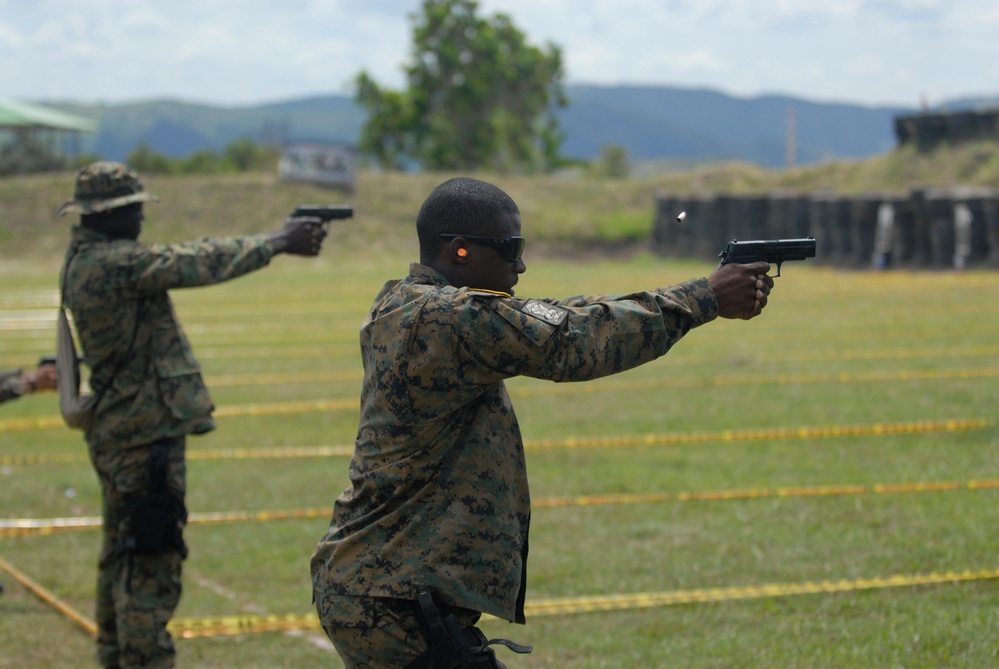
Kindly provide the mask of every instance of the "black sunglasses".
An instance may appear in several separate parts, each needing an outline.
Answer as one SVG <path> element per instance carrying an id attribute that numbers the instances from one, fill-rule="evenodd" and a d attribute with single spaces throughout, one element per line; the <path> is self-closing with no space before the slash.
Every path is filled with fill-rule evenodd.
<path id="1" fill-rule="evenodd" d="M 498 250 L 503 258 L 511 262 L 515 262 L 521 259 L 523 253 L 526 245 L 526 238 L 519 236 L 513 236 L 505 238 L 494 238 L 460 234 L 448 233 L 441 233 L 440 238 L 447 239 L 462 238 L 469 241 L 490 246 Z"/>

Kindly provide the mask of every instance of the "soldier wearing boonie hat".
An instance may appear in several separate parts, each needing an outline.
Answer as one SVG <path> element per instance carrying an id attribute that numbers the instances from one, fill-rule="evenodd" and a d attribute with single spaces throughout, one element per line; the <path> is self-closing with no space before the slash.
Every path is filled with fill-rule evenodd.
<path id="1" fill-rule="evenodd" d="M 77 173 L 74 197 L 63 204 L 58 211 L 60 216 L 70 213 L 78 213 L 86 215 L 102 212 L 133 203 L 152 201 L 159 202 L 159 197 L 144 190 L 136 172 L 121 163 L 106 161 L 98 161 L 81 168 Z"/>
<path id="2" fill-rule="evenodd" d="M 97 401 L 84 437 L 101 487 L 103 517 L 101 550 L 98 567 L 96 614 L 98 661 L 104 668 L 174 667 L 175 647 L 166 626 L 180 600 L 182 561 L 187 554 L 182 532 L 186 519 L 185 437 L 214 430 L 212 400 L 202 379 L 200 367 L 176 317 L 169 294 L 172 289 L 215 284 L 265 267 L 276 253 L 317 256 L 325 234 L 318 217 L 288 218 L 281 228 L 271 233 L 173 244 L 143 244 L 138 241 L 144 217 L 141 205 L 159 198 L 144 190 L 136 172 L 118 162 L 98 161 L 78 170 L 73 198 L 62 204 L 58 214 L 79 213 L 81 223 L 74 227 L 61 274 L 63 304 L 72 311 L 85 363 L 91 370 L 89 384 Z"/>

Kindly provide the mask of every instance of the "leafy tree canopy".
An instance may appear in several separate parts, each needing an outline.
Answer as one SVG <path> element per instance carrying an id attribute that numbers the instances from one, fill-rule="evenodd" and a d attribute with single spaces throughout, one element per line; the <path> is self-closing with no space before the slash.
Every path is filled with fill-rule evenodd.
<path id="1" fill-rule="evenodd" d="M 364 70 L 356 77 L 356 100 L 369 114 L 361 133 L 360 148 L 386 167 L 399 168 L 411 160 L 430 170 L 465 170 L 488 168 L 500 171 L 550 169 L 559 163 L 562 137 L 554 111 L 568 103 L 563 88 L 564 75 L 561 50 L 550 43 L 543 48 L 531 46 L 509 17 L 501 13 L 485 19 L 477 16 L 478 3 L 474 0 L 423 0 L 422 14 L 413 15 L 413 58 L 405 70 L 409 87 L 403 91 L 383 90 Z"/>

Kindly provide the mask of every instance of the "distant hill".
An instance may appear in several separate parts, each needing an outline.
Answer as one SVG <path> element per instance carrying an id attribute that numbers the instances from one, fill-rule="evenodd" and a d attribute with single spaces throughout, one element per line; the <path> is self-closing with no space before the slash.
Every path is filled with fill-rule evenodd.
<path id="1" fill-rule="evenodd" d="M 73 111 L 99 120 L 99 128 L 94 137 L 84 137 L 83 149 L 109 159 L 122 160 L 141 142 L 146 142 L 155 150 L 172 157 L 186 156 L 195 151 L 205 149 L 222 150 L 229 142 L 246 137 L 259 141 L 281 142 L 286 140 L 355 143 L 364 121 L 364 112 L 347 96 L 328 96 L 250 107 L 220 107 L 170 100 L 157 100 L 129 104 L 94 107 L 74 106 Z"/>
<path id="2" fill-rule="evenodd" d="M 796 162 L 806 164 L 837 158 L 863 157 L 886 152 L 895 146 L 893 120 L 896 115 L 914 111 L 887 107 L 870 108 L 840 104 L 819 103 L 788 97 L 771 96 L 738 98 L 715 91 L 653 87 L 575 87 L 568 90 L 572 104 L 562 115 L 562 126 L 567 138 L 565 148 L 569 155 L 588 157 L 598 155 L 601 146 L 610 143 L 624 146 L 633 160 L 669 158 L 684 160 L 740 159 L 768 167 L 780 167 L 786 164 L 789 111 L 793 111 L 795 132 Z"/>
<path id="3" fill-rule="evenodd" d="M 559 114 L 565 136 L 564 151 L 567 156 L 586 160 L 599 156 L 602 147 L 612 144 L 624 147 L 633 161 L 670 160 L 681 162 L 738 159 L 769 167 L 785 166 L 789 111 L 793 110 L 796 163 L 804 165 L 833 159 L 858 158 L 884 153 L 895 147 L 894 116 L 917 113 L 917 108 L 875 107 L 819 102 L 783 96 L 736 97 L 712 90 L 663 87 L 573 85 L 566 88 L 571 104 Z M 228 142 L 246 137 L 259 141 L 312 141 L 355 144 L 365 117 L 349 96 L 332 95 L 250 107 L 222 107 L 166 100 L 107 106 L 60 105 L 64 108 L 98 120 L 99 132 L 83 139 L 83 150 L 120 161 L 143 140 L 166 156 L 183 156 L 200 149 L 221 150 Z"/>

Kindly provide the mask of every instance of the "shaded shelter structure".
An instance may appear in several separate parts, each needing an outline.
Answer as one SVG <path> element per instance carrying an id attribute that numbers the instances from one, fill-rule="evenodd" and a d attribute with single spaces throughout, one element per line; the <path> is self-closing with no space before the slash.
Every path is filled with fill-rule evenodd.
<path id="1" fill-rule="evenodd" d="M 838 194 L 831 191 L 804 193 L 764 193 L 751 195 L 658 193 L 651 242 L 654 252 L 664 256 L 708 259 L 717 255 L 729 241 L 813 236 L 817 239 L 816 260 L 830 265 L 851 268 L 875 267 L 942 268 L 999 267 L 999 191 L 986 188 L 956 187 L 911 190 L 907 193 Z M 681 222 L 676 215 L 683 210 L 687 215 Z"/>
<path id="2" fill-rule="evenodd" d="M 921 150 L 929 150 L 945 142 L 956 143 L 986 139 L 999 139 L 999 108 L 984 109 L 955 112 L 929 113 L 910 116 L 900 116 L 895 118 L 895 132 L 899 145 L 914 144 Z"/>
<path id="3" fill-rule="evenodd" d="M 96 131 L 97 123 L 91 119 L 31 103 L 0 97 L 0 173 L 22 173 L 44 169 L 51 163 L 60 162 L 64 164 L 50 166 L 54 168 L 64 167 L 68 158 L 79 154 L 80 133 Z"/>

